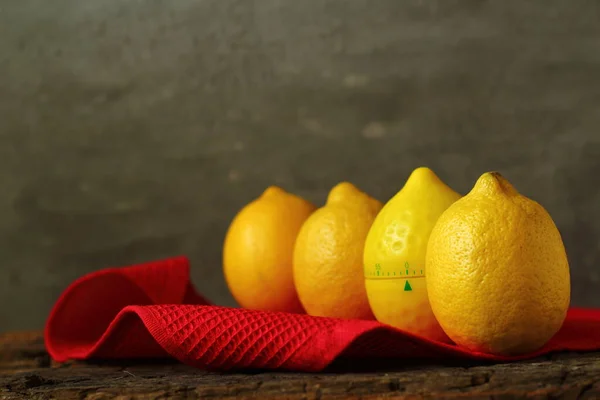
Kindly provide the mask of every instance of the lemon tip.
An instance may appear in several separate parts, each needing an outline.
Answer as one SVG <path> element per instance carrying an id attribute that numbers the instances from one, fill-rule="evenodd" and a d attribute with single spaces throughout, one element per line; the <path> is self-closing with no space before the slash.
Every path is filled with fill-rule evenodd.
<path id="1" fill-rule="evenodd" d="M 411 173 L 407 180 L 407 183 L 411 182 L 439 182 L 440 180 L 436 173 L 430 168 L 426 166 L 421 166 L 414 169 Z"/>
<path id="2" fill-rule="evenodd" d="M 500 172 L 496 171 L 489 171 L 482 174 L 477 181 L 474 188 L 478 191 L 485 191 L 505 194 L 510 195 L 518 193 L 514 187 Z"/>
<path id="3" fill-rule="evenodd" d="M 263 191 L 262 196 L 266 197 L 278 194 L 282 194 L 286 193 L 285 190 L 284 190 L 278 186 L 274 185 L 270 185 Z"/>
<path id="4" fill-rule="evenodd" d="M 346 181 L 342 181 L 334 186 L 330 191 L 327 199 L 327 203 L 335 202 L 356 194 L 360 192 L 358 188 L 350 182 Z"/>

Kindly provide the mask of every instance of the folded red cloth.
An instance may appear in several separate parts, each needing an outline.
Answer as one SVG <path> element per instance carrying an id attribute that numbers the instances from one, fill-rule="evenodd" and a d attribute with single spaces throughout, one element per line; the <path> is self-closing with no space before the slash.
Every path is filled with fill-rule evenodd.
<path id="1" fill-rule="evenodd" d="M 196 292 L 190 281 L 188 260 L 183 256 L 170 259 L 120 268 L 110 268 L 86 275 L 69 286 L 54 306 L 45 327 L 45 345 L 51 357 L 60 362 L 72 359 L 172 357 L 186 364 L 207 369 L 231 369 L 248 368 L 320 371 L 339 357 L 354 359 L 404 358 L 505 361 L 524 359 L 556 351 L 583 351 L 600 350 L 600 309 L 571 308 L 561 330 L 544 348 L 534 353 L 516 357 L 501 357 L 468 351 L 457 346 L 431 341 L 374 321 L 334 319 L 278 312 L 265 312 L 212 305 Z"/>

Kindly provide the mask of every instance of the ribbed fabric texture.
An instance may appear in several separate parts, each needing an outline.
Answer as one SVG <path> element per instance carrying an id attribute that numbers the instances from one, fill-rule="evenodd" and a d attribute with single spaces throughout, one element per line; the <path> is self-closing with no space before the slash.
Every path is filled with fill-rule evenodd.
<path id="1" fill-rule="evenodd" d="M 374 321 L 337 319 L 278 312 L 268 312 L 216 306 L 196 292 L 190 281 L 188 260 L 183 256 L 126 267 L 105 269 L 87 275 L 73 282 L 62 294 L 53 308 L 45 326 L 45 345 L 52 358 L 60 362 L 70 359 L 96 359 L 173 357 L 183 363 L 205 369 L 222 370 L 251 368 L 296 371 L 321 371 L 339 357 L 358 360 L 383 358 L 406 359 L 434 359 L 507 361 L 525 359 L 556 351 L 585 351 L 600 350 L 600 309 L 571 308 L 563 327 L 545 347 L 537 352 L 517 357 L 499 357 L 488 354 L 471 352 L 457 346 L 432 341 Z"/>

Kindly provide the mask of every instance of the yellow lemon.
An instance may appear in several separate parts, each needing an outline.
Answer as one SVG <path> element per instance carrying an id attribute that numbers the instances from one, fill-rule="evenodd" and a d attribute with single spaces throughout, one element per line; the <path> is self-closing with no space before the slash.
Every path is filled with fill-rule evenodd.
<path id="1" fill-rule="evenodd" d="M 565 318 L 570 300 L 570 275 L 566 252 L 559 232 L 548 212 L 538 203 L 522 195 L 499 173 L 491 172 L 482 175 L 470 192 L 446 210 L 439 219 L 431 234 L 427 252 L 428 290 L 433 311 L 444 330 L 454 342 L 471 350 L 503 355 L 515 355 L 540 349 L 559 329 Z"/>
<path id="2" fill-rule="evenodd" d="M 223 248 L 223 268 L 226 281 L 231 293 L 240 306 L 251 309 L 292 312 L 303 312 L 294 286 L 292 269 L 293 249 L 298 232 L 305 221 L 316 208 L 313 204 L 276 186 L 271 186 L 264 191 L 262 195 L 242 208 L 231 222 L 226 235 Z"/>
<path id="3" fill-rule="evenodd" d="M 294 253 L 294 281 L 299 298 L 307 313 L 315 316 L 363 319 L 374 319 L 366 295 L 363 274 L 363 252 L 366 235 L 376 215 L 382 207 L 382 203 L 364 193 L 348 182 L 341 182 L 330 191 L 326 204 L 311 215 L 303 225 L 297 238 Z"/>
<path id="4" fill-rule="evenodd" d="M 436 320 L 430 307 L 426 285 L 427 271 L 425 261 L 426 251 L 430 233 L 438 218 L 445 210 L 461 196 L 441 181 L 431 169 L 422 167 L 414 170 L 401 190 L 387 202 L 374 221 L 366 239 L 364 253 L 364 275 L 369 302 L 377 320 L 403 330 L 439 341 L 449 341 L 447 337 Z"/>

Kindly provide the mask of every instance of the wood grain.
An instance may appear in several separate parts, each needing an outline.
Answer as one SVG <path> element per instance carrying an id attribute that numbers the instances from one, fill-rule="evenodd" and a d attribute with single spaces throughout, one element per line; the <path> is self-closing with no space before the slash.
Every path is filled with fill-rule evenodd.
<path id="1" fill-rule="evenodd" d="M 169 360 L 72 362 L 61 364 L 53 363 L 45 351 L 41 334 L 37 332 L 19 332 L 0 335 L 0 400 L 29 399 L 75 399 L 79 400 L 138 399 L 240 399 L 249 398 L 272 399 L 317 399 L 338 398 L 361 399 L 391 398 L 398 399 L 511 399 L 525 398 L 544 399 L 600 399 L 600 353 L 574 354 L 561 354 L 525 362 L 491 365 L 426 365 L 415 363 L 404 365 L 388 365 L 361 363 L 357 365 L 344 361 L 321 373 L 281 373 L 265 371 L 250 371 L 230 373 L 208 372 L 183 365 Z M 355 372 L 362 369 L 371 371 Z"/>

